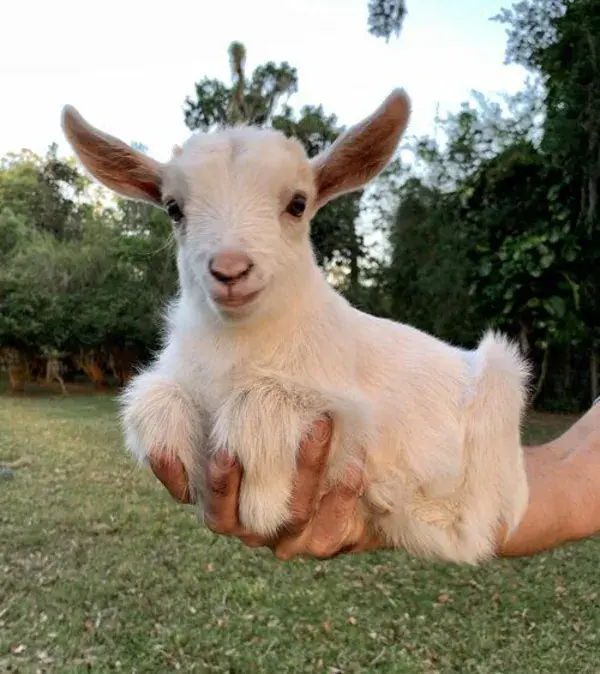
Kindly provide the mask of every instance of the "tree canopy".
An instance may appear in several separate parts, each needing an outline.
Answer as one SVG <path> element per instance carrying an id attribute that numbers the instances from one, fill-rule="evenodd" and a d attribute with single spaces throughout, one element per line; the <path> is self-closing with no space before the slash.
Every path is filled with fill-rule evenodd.
<path id="1" fill-rule="evenodd" d="M 354 304 L 371 312 L 415 325 L 453 343 L 473 347 L 487 327 L 495 326 L 516 339 L 535 365 L 534 404 L 543 409 L 579 410 L 598 394 L 597 354 L 600 341 L 600 230 L 598 220 L 598 193 L 600 177 L 600 119 L 596 113 L 600 97 L 600 0 L 521 0 L 492 18 L 507 30 L 506 61 L 525 66 L 531 80 L 518 95 L 490 100 L 476 93 L 457 110 L 438 122 L 435 136 L 412 139 L 414 161 L 408 166 L 396 160 L 368 193 L 349 194 L 328 204 L 315 217 L 311 234 L 318 260 L 332 281 Z M 28 379 L 42 378 L 48 359 L 61 360 L 66 380 L 84 372 L 99 387 L 114 378 L 120 383 L 160 344 L 163 308 L 178 289 L 171 224 L 163 212 L 148 205 L 107 197 L 82 173 L 74 159 L 59 159 L 54 144 L 43 157 L 26 150 L 0 159 L 0 356 L 17 390 Z M 227 82 L 208 77 L 198 80 L 183 103 L 183 118 L 190 131 L 206 132 L 241 122 L 273 128 L 300 139 L 311 157 L 326 149 L 343 130 L 336 114 L 317 103 L 294 109 L 293 100 L 301 85 L 296 68 L 288 62 L 268 62 L 248 71 L 244 44 L 233 42 L 229 49 L 230 77 Z M 406 14 L 405 3 L 397 0 L 368 0 L 367 31 L 386 40 L 399 36 Z"/>

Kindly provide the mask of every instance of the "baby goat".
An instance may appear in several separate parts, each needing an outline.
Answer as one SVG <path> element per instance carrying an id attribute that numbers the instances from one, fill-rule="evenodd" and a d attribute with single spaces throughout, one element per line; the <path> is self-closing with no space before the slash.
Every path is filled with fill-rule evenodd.
<path id="1" fill-rule="evenodd" d="M 474 564 L 493 556 L 498 526 L 503 522 L 511 531 L 521 519 L 529 497 L 519 435 L 529 369 L 515 347 L 504 338 L 489 331 L 473 352 L 457 348 L 411 327 L 361 313 L 333 290 L 316 264 L 309 237 L 309 219 L 329 200 L 364 186 L 388 164 L 409 121 L 410 102 L 403 90 L 395 90 L 370 117 L 343 133 L 329 149 L 310 161 L 299 142 L 275 131 L 241 126 L 209 134 L 196 133 L 163 165 L 88 124 L 72 106 L 64 107 L 62 128 L 83 165 L 101 183 L 124 197 L 146 201 L 165 209 L 171 217 L 178 245 L 179 295 L 168 311 L 165 346 L 153 362 L 129 383 L 122 399 L 122 416 L 128 449 L 141 460 L 154 448 L 180 456 L 200 504 L 203 490 L 203 467 L 208 456 L 224 447 L 237 458 L 245 471 L 240 498 L 240 521 L 259 534 L 272 534 L 286 523 L 299 443 L 317 418 L 332 417 L 334 427 L 328 470 L 329 485 L 339 481 L 361 448 L 366 448 L 367 488 L 359 506 L 368 525 L 392 546 L 402 546 L 413 554 Z"/>

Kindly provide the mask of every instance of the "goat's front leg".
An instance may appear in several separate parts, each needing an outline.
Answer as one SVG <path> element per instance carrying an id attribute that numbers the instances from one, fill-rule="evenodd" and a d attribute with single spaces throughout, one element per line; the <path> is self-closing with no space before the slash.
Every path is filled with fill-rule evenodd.
<path id="1" fill-rule="evenodd" d="M 243 476 L 239 500 L 239 516 L 241 524 L 249 530 L 265 536 L 274 535 L 289 519 L 289 504 L 295 474 L 297 453 L 302 439 L 319 415 L 315 410 L 301 404 L 289 389 L 271 381 L 266 381 L 233 394 L 217 413 L 211 439 L 211 447 L 214 452 L 224 448 L 239 461 L 243 469 Z"/>
<path id="2" fill-rule="evenodd" d="M 121 398 L 121 419 L 125 435 L 126 446 L 135 458 L 143 462 L 151 452 L 159 452 L 179 458 L 186 469 L 192 494 L 197 497 L 196 491 L 201 487 L 204 438 L 202 416 L 190 397 L 176 380 L 152 370 L 148 370 L 133 378 L 127 386 Z"/>
<path id="3" fill-rule="evenodd" d="M 343 480 L 348 466 L 360 454 L 359 449 L 369 447 L 372 442 L 369 403 L 354 391 L 345 391 L 341 394 L 324 390 L 319 391 L 296 382 L 269 377 L 257 379 L 249 386 L 234 393 L 217 413 L 210 443 L 213 452 L 225 448 L 240 461 L 244 472 L 240 493 L 239 512 L 241 524 L 251 531 L 271 537 L 287 522 L 290 514 L 289 504 L 296 471 L 296 462 L 301 440 L 309 434 L 316 420 L 327 416 L 333 419 L 333 434 L 331 438 L 327 473 L 332 484 Z"/>

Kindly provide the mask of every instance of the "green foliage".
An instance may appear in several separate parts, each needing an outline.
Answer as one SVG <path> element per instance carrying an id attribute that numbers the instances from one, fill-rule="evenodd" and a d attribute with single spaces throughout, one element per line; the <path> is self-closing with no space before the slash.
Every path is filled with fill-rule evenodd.
<path id="1" fill-rule="evenodd" d="M 0 161 L 0 204 L 40 231 L 46 231 L 61 239 L 69 239 L 78 236 L 82 221 L 86 217 L 87 211 L 85 205 L 76 203 L 77 197 L 81 195 L 88 183 L 72 164 L 59 161 L 56 155 L 56 145 L 52 145 L 44 159 L 26 150 L 17 155 L 9 155 Z"/>
<path id="2" fill-rule="evenodd" d="M 87 352 L 102 353 L 105 360 L 114 352 L 128 350 L 140 358 L 157 344 L 160 312 L 176 288 L 176 270 L 170 243 L 171 224 L 165 214 L 155 208 L 130 202 L 117 202 L 117 208 L 109 208 L 93 202 L 84 191 L 88 183 L 73 166 L 57 159 L 54 148 L 43 159 L 27 153 L 4 160 L 0 180 L 0 349 L 13 349 L 29 358 L 60 352 L 76 358 Z M 32 203 L 43 210 L 35 213 Z"/>
<path id="3" fill-rule="evenodd" d="M 600 186 L 600 120 L 597 113 L 600 100 L 600 0 L 523 0 L 501 14 L 497 19 L 508 26 L 507 60 L 524 65 L 537 74 L 543 87 L 545 118 L 540 147 L 547 165 L 553 167 L 559 177 L 549 199 L 554 208 L 553 219 L 561 229 L 567 248 L 565 255 L 572 268 L 568 276 L 555 286 L 556 295 L 565 301 L 567 309 L 556 338 L 588 351 L 592 360 L 600 342 L 598 325 L 600 282 L 598 271 L 600 263 L 600 226 L 598 210 L 598 197 Z M 592 375 L 591 394 L 597 394 L 597 383 Z M 554 301 L 553 307 L 562 308 L 563 302 Z"/>
<path id="4" fill-rule="evenodd" d="M 205 77 L 195 85 L 195 98 L 187 97 L 184 104 L 184 121 L 190 130 L 208 131 L 243 122 L 259 126 L 266 125 L 278 110 L 282 99 L 288 98 L 297 91 L 298 81 L 296 69 L 285 62 L 278 64 L 271 62 L 258 66 L 248 80 L 245 71 L 245 48 L 242 44 L 235 42 L 230 45 L 229 50 L 232 83 L 228 85 L 218 80 Z"/>
<path id="5" fill-rule="evenodd" d="M 526 340 L 526 344 L 546 350 L 550 344 L 561 345 L 576 343 L 586 333 L 580 317 L 580 301 L 578 289 L 579 263 L 582 254 L 581 243 L 568 222 L 568 215 L 561 200 L 561 174 L 544 162 L 544 157 L 528 143 L 511 147 L 488 162 L 472 180 L 470 197 L 465 200 L 466 220 L 470 223 L 472 296 L 476 307 L 493 324 Z"/>
<path id="6" fill-rule="evenodd" d="M 598 394 L 592 370 L 580 370 L 593 361 L 598 342 L 600 248 L 597 203 L 600 178 L 600 122 L 596 113 L 599 104 L 600 4 L 599 0 L 524 0 L 503 11 L 496 19 L 508 25 L 507 59 L 527 66 L 535 77 L 519 95 L 494 104 L 477 94 L 456 114 L 439 122 L 444 134 L 443 146 L 427 137 L 417 140 L 415 170 L 399 191 L 400 204 L 390 234 L 392 253 L 387 275 L 394 315 L 463 345 L 473 343 L 485 326 L 496 326 L 516 338 L 538 367 L 537 393 L 545 405 L 556 406 L 544 393 L 561 390 L 577 406 L 590 400 L 581 387 L 590 384 L 590 395 Z M 565 379 L 559 367 L 571 373 Z"/>
<path id="7" fill-rule="evenodd" d="M 21 246 L 25 244 L 27 233 L 26 225 L 22 218 L 15 215 L 8 205 L 0 211 L 0 264 L 2 264 L 7 258 Z"/>
<path id="8" fill-rule="evenodd" d="M 394 35 L 399 36 L 404 20 L 406 13 L 406 9 L 404 0 L 369 0 L 368 7 L 368 29 L 371 34 L 379 38 L 385 38 L 387 42 Z"/>
<path id="9" fill-rule="evenodd" d="M 434 188 L 424 185 L 419 179 L 412 177 L 405 182 L 400 192 L 401 203 L 390 230 L 391 258 L 385 279 L 391 300 L 391 315 L 449 341 L 470 345 L 474 340 L 470 317 L 471 308 L 468 297 L 466 275 L 468 269 L 466 261 L 467 246 L 465 232 L 456 226 L 460 204 L 455 194 L 443 194 Z"/>

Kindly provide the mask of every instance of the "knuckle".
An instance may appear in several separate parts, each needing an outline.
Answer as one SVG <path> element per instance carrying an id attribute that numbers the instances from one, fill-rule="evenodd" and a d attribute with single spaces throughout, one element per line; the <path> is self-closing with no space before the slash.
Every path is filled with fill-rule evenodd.
<path id="1" fill-rule="evenodd" d="M 211 531 L 216 534 L 221 535 L 231 535 L 235 532 L 235 527 L 228 522 L 218 518 L 213 517 L 210 515 L 205 515 L 204 520 L 205 526 Z"/>
<path id="2" fill-rule="evenodd" d="M 355 465 L 350 465 L 347 470 L 343 481 L 339 486 L 339 492 L 345 499 L 357 498 L 362 495 L 365 489 L 364 477 L 362 469 Z"/>
<path id="3" fill-rule="evenodd" d="M 228 475 L 218 470 L 212 470 L 209 479 L 210 490 L 217 496 L 224 497 L 228 495 L 230 490 Z"/>
<path id="4" fill-rule="evenodd" d="M 310 554 L 315 557 L 319 559 L 327 559 L 335 555 L 336 548 L 331 541 L 320 539 L 315 539 L 310 542 L 309 547 Z"/>
<path id="5" fill-rule="evenodd" d="M 171 496 L 177 501 L 183 504 L 191 504 L 195 503 L 195 499 L 192 495 L 188 483 L 180 486 L 176 489 L 170 490 Z"/>
<path id="6" fill-rule="evenodd" d="M 344 482 L 336 488 L 336 493 L 339 501 L 346 507 L 350 504 L 357 500 L 360 496 L 361 492 L 361 488 L 351 484 Z"/>
<path id="7" fill-rule="evenodd" d="M 312 431 L 312 438 L 314 442 L 322 446 L 328 443 L 330 439 L 331 435 L 331 423 L 329 419 L 319 419 L 313 424 Z"/>
<path id="8" fill-rule="evenodd" d="M 264 538 L 254 535 L 248 535 L 244 536 L 239 536 L 244 546 L 250 548 L 256 548 L 265 546 L 267 542 Z"/>
<path id="9" fill-rule="evenodd" d="M 294 557 L 295 555 L 292 550 L 281 547 L 276 547 L 273 551 L 274 555 L 281 561 L 288 561 Z"/>
<path id="10" fill-rule="evenodd" d="M 300 459 L 301 464 L 306 468 L 312 472 L 321 472 L 325 466 L 326 460 L 326 446 L 315 443 L 311 438 L 307 438 L 303 444 Z"/>
<path id="11" fill-rule="evenodd" d="M 309 504 L 299 504 L 301 505 L 293 506 L 289 520 L 286 526 L 286 530 L 295 534 L 299 533 L 307 526 L 310 521 L 312 513 Z"/>

